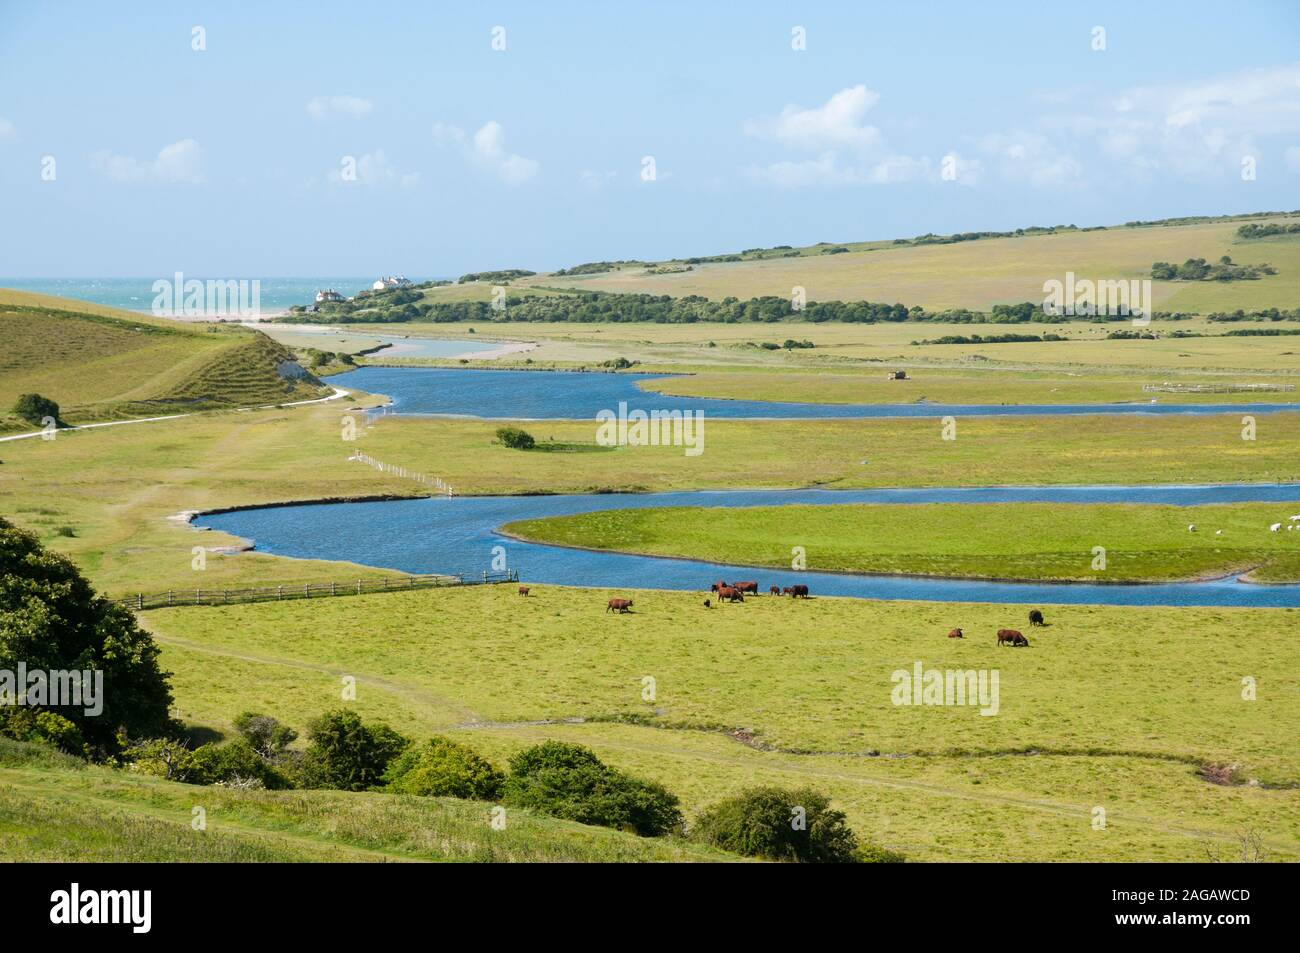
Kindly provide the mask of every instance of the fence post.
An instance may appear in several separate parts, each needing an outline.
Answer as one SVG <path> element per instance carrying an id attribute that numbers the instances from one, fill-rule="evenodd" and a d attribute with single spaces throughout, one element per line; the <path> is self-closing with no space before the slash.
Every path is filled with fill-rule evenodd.
<path id="1" fill-rule="evenodd" d="M 137 608 L 143 610 L 143 594 L 138 592 L 137 601 Z"/>
<path id="2" fill-rule="evenodd" d="M 359 578 L 357 581 L 357 594 L 362 594 L 362 582 Z"/>
<path id="3" fill-rule="evenodd" d="M 173 591 L 169 589 L 168 592 L 168 605 L 169 607 L 173 605 Z"/>
<path id="4" fill-rule="evenodd" d="M 310 598 L 310 583 L 304 583 L 304 598 Z"/>
<path id="5" fill-rule="evenodd" d="M 283 585 L 277 585 L 277 599 L 282 600 L 283 598 Z"/>
<path id="6" fill-rule="evenodd" d="M 330 585 L 331 585 L 331 595 L 337 595 L 336 588 L 336 583 L 332 581 Z"/>

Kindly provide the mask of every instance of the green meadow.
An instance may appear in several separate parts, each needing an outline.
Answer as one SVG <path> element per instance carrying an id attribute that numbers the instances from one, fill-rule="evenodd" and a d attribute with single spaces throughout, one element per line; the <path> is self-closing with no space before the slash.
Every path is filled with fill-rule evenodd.
<path id="1" fill-rule="evenodd" d="M 1101 504 L 930 504 L 914 505 L 804 505 L 734 508 L 689 507 L 596 512 L 509 523 L 502 531 L 535 542 L 766 567 L 789 572 L 793 546 L 805 551 L 808 569 L 833 572 L 907 574 L 992 579 L 1106 582 L 1147 582 L 1217 578 L 1237 573 L 1261 582 L 1300 582 L 1300 522 L 1288 521 L 1297 504 L 1261 503 L 1186 507 Z M 1104 566 L 1096 567 L 1095 546 L 1104 548 Z"/>
<path id="2" fill-rule="evenodd" d="M 1244 830 L 1259 832 L 1275 860 L 1300 858 L 1300 771 L 1290 729 L 1300 712 L 1291 684 L 1297 610 L 1195 609 L 1043 606 L 1049 626 L 1030 630 L 1021 607 L 765 597 L 706 610 L 701 593 L 637 591 L 629 615 L 605 614 L 606 591 L 536 585 L 525 599 L 507 585 L 290 603 L 151 611 L 142 618 L 161 642 L 186 723 L 227 732 L 234 714 L 251 707 L 295 725 L 338 702 L 345 675 L 356 681 L 356 708 L 413 735 L 445 731 L 497 759 L 547 736 L 589 744 L 606 760 L 666 784 L 692 813 L 750 783 L 815 784 L 831 793 L 859 833 L 916 859 L 1191 860 L 1230 846 Z M 983 717 L 976 706 L 895 705 L 895 671 L 912 672 L 917 661 L 926 669 L 999 671 L 998 714 Z M 1021 628 L 1032 641 L 1028 649 L 997 648 L 994 632 L 1004 625 Z M 1104 833 L 1091 829 L 1091 811 L 1101 805 L 1110 819 Z M 1200 773 L 1212 765 L 1234 782 L 1213 784 Z M 1245 677 L 1258 686 L 1255 701 L 1242 698 Z M 953 626 L 964 627 L 965 640 L 946 638 Z"/>

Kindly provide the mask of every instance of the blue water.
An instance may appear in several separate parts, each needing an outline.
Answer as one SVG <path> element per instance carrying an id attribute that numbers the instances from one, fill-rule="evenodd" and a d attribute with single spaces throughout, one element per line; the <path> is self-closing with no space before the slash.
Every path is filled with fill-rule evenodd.
<path id="1" fill-rule="evenodd" d="M 1300 409 L 1300 404 L 1245 403 L 1229 404 L 1145 404 L 997 405 L 894 404 L 865 405 L 779 402 L 668 396 L 641 389 L 637 383 L 671 378 L 665 374 L 368 367 L 330 378 L 332 384 L 390 396 L 395 412 L 411 414 L 456 415 L 495 419 L 594 419 L 601 410 L 618 411 L 619 401 L 625 401 L 629 409 L 703 411 L 707 418 L 846 418 L 1100 414 L 1258 414 Z"/>
<path id="2" fill-rule="evenodd" d="M 493 547 L 504 546 L 509 566 L 527 582 L 617 588 L 648 588 L 704 591 L 716 579 L 757 579 L 763 591 L 770 585 L 809 584 L 813 594 L 889 599 L 1008 603 L 1300 607 L 1300 586 L 1264 586 L 1225 581 L 1149 585 L 1031 584 L 794 572 L 662 558 L 585 551 L 514 541 L 494 532 L 503 524 L 517 520 L 595 511 L 669 506 L 728 507 L 792 504 L 1049 502 L 1067 504 L 1119 502 L 1184 505 L 1255 501 L 1278 502 L 1278 521 L 1300 510 L 1300 484 L 1260 485 L 1107 487 L 1029 487 L 934 489 L 707 491 L 625 495 L 576 495 L 516 497 L 462 497 L 355 503 L 299 505 L 207 515 L 195 520 L 196 525 L 218 529 L 255 542 L 257 551 L 291 557 L 340 560 L 415 573 L 447 573 L 472 577 L 492 569 Z M 1080 552 L 1081 566 L 1091 561 L 1091 552 Z"/>
<path id="3" fill-rule="evenodd" d="M 155 296 L 152 285 L 158 279 L 174 280 L 173 274 L 135 278 L 0 278 L 0 286 L 38 293 L 78 299 L 132 311 L 149 312 Z M 313 305 L 317 289 L 332 288 L 349 297 L 362 290 L 369 289 L 377 276 L 361 277 L 313 277 L 203 276 L 186 274 L 185 278 L 207 279 L 211 278 L 260 280 L 260 308 L 265 313 L 274 313 L 287 310 L 292 305 Z M 429 279 L 410 277 L 416 282 Z"/>

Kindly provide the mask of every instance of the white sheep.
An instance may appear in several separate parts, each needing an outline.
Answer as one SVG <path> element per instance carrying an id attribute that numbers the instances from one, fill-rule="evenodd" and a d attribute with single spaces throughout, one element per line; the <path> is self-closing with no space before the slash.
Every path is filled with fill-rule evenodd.
<path id="1" fill-rule="evenodd" d="M 1269 528 L 1271 532 L 1278 532 L 1282 525 L 1280 522 L 1272 524 Z"/>
<path id="2" fill-rule="evenodd" d="M 1196 528 L 1195 524 L 1189 524 L 1188 529 L 1189 532 L 1195 532 Z"/>

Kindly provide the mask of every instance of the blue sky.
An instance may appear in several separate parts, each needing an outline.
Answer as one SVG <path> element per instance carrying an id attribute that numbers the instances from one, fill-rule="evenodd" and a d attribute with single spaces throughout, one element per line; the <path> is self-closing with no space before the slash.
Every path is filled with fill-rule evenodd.
<path id="1" fill-rule="evenodd" d="M 640 4 L 156 3 L 8 2 L 0 10 L 0 275 L 25 277 L 193 275 L 230 276 L 401 273 L 426 276 L 502 267 L 550 269 L 590 260 L 718 253 L 742 248 L 1062 223 L 1107 224 L 1136 219 L 1300 207 L 1300 3 L 950 3 Z M 792 50 L 793 28 L 806 30 L 806 50 Z M 206 50 L 192 49 L 195 26 L 203 27 Z M 1242 158 L 1254 160 L 1255 179 L 1242 179 Z M 504 28 L 505 50 L 491 48 L 497 26 Z M 654 157 L 654 181 L 642 178 L 646 156 Z M 1105 50 L 1096 50 L 1095 27 L 1104 27 Z"/>

